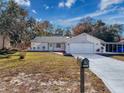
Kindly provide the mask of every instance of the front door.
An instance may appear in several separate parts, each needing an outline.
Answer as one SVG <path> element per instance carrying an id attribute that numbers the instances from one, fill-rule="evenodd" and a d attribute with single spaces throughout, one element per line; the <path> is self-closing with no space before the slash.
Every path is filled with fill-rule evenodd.
<path id="1" fill-rule="evenodd" d="M 53 51 L 54 49 L 54 44 L 53 43 L 49 43 L 49 51 Z"/>

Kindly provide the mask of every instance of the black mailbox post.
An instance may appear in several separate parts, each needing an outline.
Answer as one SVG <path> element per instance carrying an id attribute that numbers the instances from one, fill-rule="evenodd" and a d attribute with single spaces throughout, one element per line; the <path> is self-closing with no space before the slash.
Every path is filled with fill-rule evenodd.
<path id="1" fill-rule="evenodd" d="M 86 58 L 82 59 L 84 60 L 79 60 L 81 61 L 80 64 L 80 93 L 84 93 L 85 89 L 85 68 L 89 68 L 89 60 Z"/>
<path id="2" fill-rule="evenodd" d="M 87 58 L 83 58 L 85 59 L 81 60 L 81 68 L 89 68 L 89 60 Z"/>

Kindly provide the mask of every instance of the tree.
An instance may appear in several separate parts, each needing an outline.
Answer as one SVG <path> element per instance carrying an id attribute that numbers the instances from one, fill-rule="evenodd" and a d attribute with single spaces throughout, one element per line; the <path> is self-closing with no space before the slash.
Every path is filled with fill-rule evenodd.
<path id="1" fill-rule="evenodd" d="M 64 30 L 61 28 L 56 28 L 55 31 L 54 35 L 57 36 L 64 36 Z"/>
<path id="2" fill-rule="evenodd" d="M 47 36 L 52 35 L 52 32 L 51 32 L 53 28 L 51 23 L 48 21 L 45 21 L 41 22 L 36 22 L 35 29 L 36 34 L 35 32 L 36 36 Z"/>
<path id="3" fill-rule="evenodd" d="M 82 33 L 88 33 L 92 32 L 92 25 L 87 23 L 79 23 L 74 29 L 73 27 L 74 35 L 78 35 Z"/>
<path id="4" fill-rule="evenodd" d="M 11 18 L 11 23 L 10 21 L 9 29 L 11 32 L 10 36 L 12 45 L 15 47 L 17 47 L 15 46 L 19 44 L 17 43 L 21 43 L 25 41 L 26 40 L 26 36 L 27 36 L 28 39 L 28 37 L 26 33 L 28 32 L 26 32 L 27 30 L 27 24 L 26 17 L 28 16 L 27 11 L 23 8 L 21 7 L 16 3 L 12 0 L 10 0 L 8 3 L 6 10 L 8 17 Z"/>
<path id="5" fill-rule="evenodd" d="M 68 36 L 71 37 L 72 35 L 72 33 L 70 28 L 66 28 L 65 31 L 65 32 L 64 36 Z"/>
<path id="6" fill-rule="evenodd" d="M 80 23 L 77 24 L 73 29 L 73 31 L 74 35 L 78 35 L 82 33 L 88 33 L 92 32 L 92 24 L 93 26 L 92 21 L 93 19 L 89 17 L 85 17 L 87 18 L 81 19 Z"/>
<path id="7" fill-rule="evenodd" d="M 3 6 L 4 5 L 0 6 L 0 34 L 4 35 L 3 36 L 3 48 L 4 50 L 4 45 L 5 39 L 6 37 L 10 37 L 11 41 L 11 46 L 12 44 L 13 48 L 17 48 L 21 51 L 25 50 L 30 43 L 30 41 L 33 35 L 35 29 L 35 25 L 36 23 L 34 19 L 30 17 L 28 17 L 28 12 L 25 10 L 26 9 L 20 6 L 12 0 L 9 0 L 8 3 L 7 3 Z M 22 54 L 25 55 L 25 54 L 26 53 Z M 21 56 L 20 58 L 22 58 Z M 5 8 L 2 8 L 3 7 Z"/>
<path id="8" fill-rule="evenodd" d="M 16 3 L 12 0 L 11 0 L 7 3 L 6 4 L 5 6 L 4 4 L 4 10 L 0 10 L 2 11 L 0 17 L 0 33 L 5 37 L 3 38 L 10 37 L 12 46 L 15 47 L 19 46 L 18 45 L 18 44 L 23 43 L 25 43 L 25 46 L 28 42 L 29 44 L 29 42 L 32 37 L 34 30 L 35 20 L 33 18 L 29 17 L 28 16 L 28 12 L 22 7 L 21 7 Z M 4 47 L 4 43 L 3 44 L 3 49 Z M 4 38 L 3 41 L 4 42 Z"/>
<path id="9" fill-rule="evenodd" d="M 112 42 L 119 41 L 121 32 L 122 30 L 122 26 L 118 24 L 110 25 L 105 24 L 102 20 L 97 20 L 96 22 L 88 21 L 90 20 L 86 21 L 85 19 L 85 22 L 81 22 L 74 27 L 73 29 L 74 35 L 78 35 L 79 34 L 84 33 L 84 32 L 94 36 L 107 42 Z"/>
<path id="10" fill-rule="evenodd" d="M 5 42 L 5 38 L 9 36 L 11 32 L 10 30 L 9 30 L 12 24 L 13 24 L 12 21 L 13 23 L 12 19 L 13 20 L 9 15 L 7 11 L 2 9 L 4 7 L 5 10 L 7 7 L 6 8 L 2 2 L 2 4 L 0 8 L 1 13 L 0 16 L 0 33 L 3 37 L 3 49 L 5 49 L 5 45 L 4 47 Z"/>
<path id="11" fill-rule="evenodd" d="M 121 28 L 122 30 L 121 25 L 116 24 L 110 25 L 108 25 L 106 24 L 100 20 L 98 20 L 94 26 L 93 29 L 94 27 L 94 31 L 95 33 L 93 35 L 107 42 L 114 42 L 119 41 L 120 38 Z"/>

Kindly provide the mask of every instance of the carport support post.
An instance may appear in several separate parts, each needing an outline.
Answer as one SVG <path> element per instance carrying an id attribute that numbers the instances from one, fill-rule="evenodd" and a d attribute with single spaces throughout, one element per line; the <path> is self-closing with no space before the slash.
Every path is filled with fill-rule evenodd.
<path id="1" fill-rule="evenodd" d="M 84 74 L 85 68 L 82 67 L 82 63 L 81 61 L 80 70 L 80 93 L 84 93 L 84 87 L 85 83 L 84 85 L 85 81 L 84 83 L 85 80 L 85 78 Z"/>

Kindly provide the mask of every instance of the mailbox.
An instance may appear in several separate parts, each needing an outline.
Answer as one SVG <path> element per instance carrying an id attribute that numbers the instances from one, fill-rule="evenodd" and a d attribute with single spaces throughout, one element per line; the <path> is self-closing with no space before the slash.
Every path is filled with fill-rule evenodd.
<path id="1" fill-rule="evenodd" d="M 83 58 L 85 59 L 81 60 L 81 68 L 89 68 L 89 60 L 87 58 Z"/>

